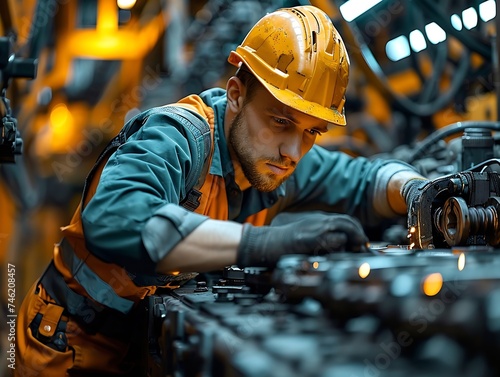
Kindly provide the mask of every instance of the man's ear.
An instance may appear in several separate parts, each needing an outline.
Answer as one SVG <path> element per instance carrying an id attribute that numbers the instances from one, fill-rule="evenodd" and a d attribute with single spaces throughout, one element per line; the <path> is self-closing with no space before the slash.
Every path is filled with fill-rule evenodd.
<path id="1" fill-rule="evenodd" d="M 232 76 L 227 82 L 226 87 L 227 101 L 227 105 L 232 112 L 237 113 L 243 108 L 244 98 L 246 92 L 246 88 L 242 81 L 236 76 Z"/>

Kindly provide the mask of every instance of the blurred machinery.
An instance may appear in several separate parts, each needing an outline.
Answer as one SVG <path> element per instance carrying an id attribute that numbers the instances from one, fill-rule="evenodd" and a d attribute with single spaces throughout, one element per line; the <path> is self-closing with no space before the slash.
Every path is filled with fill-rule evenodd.
<path id="1" fill-rule="evenodd" d="M 0 67 L 2 129 L 0 148 L 0 261 L 16 264 L 28 281 L 18 281 L 18 302 L 51 255 L 53 243 L 59 241 L 58 227 L 68 222 L 77 203 L 86 174 L 103 145 L 113 137 L 125 121 L 143 109 L 172 102 L 185 95 L 223 84 L 232 71 L 225 58 L 264 13 L 286 6 L 313 4 L 326 11 L 342 34 L 351 58 L 351 73 L 346 105 L 348 125 L 320 138 L 318 143 L 332 150 L 341 150 L 354 156 L 396 158 L 406 161 L 430 178 L 442 177 L 437 186 L 428 187 L 407 221 L 383 223 L 367 232 L 376 243 L 371 255 L 306 258 L 295 256 L 282 260 L 276 271 L 233 269 L 216 278 L 199 276 L 198 286 L 187 286 L 153 297 L 145 309 L 149 334 L 144 349 L 146 373 L 155 376 L 247 376 L 284 375 L 289 376 L 386 375 L 495 376 L 500 368 L 497 359 L 498 297 L 499 171 L 499 41 L 496 37 L 498 1 L 492 0 L 455 1 L 405 0 L 195 0 L 8 0 L 0 3 Z"/>
<path id="2" fill-rule="evenodd" d="M 495 23 L 496 1 L 442 1 L 438 2 L 422 1 L 336 1 L 339 11 L 336 19 L 351 57 L 354 73 L 351 77 L 351 95 L 355 100 L 346 102 L 351 104 L 351 123 L 343 138 L 331 137 L 324 143 L 356 155 L 372 156 L 378 153 L 390 152 L 403 146 L 411 146 L 438 129 L 460 121 L 497 121 L 497 107 L 495 79 L 498 69 L 496 62 Z"/>
<path id="3" fill-rule="evenodd" d="M 245 269 L 227 268 L 219 278 L 203 276 L 201 280 L 168 293 L 152 296 L 144 312 L 149 318 L 149 336 L 144 339 L 145 376 L 216 376 L 220 377 L 287 376 L 315 377 L 362 376 L 497 376 L 500 369 L 497 356 L 499 323 L 498 306 L 500 253 L 489 248 L 466 249 L 462 248 L 412 252 L 404 248 L 374 248 L 373 254 L 333 254 L 326 257 L 285 256 L 274 271 L 252 268 Z"/>

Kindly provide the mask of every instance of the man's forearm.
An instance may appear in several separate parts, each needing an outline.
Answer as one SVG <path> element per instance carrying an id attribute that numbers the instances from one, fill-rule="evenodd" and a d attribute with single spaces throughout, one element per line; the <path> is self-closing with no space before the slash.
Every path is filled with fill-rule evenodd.
<path id="1" fill-rule="evenodd" d="M 410 180 L 415 179 L 423 179 L 425 178 L 418 173 L 413 171 L 400 171 L 392 176 L 389 181 L 387 187 L 387 196 L 389 204 L 393 211 L 399 214 L 403 215 L 407 213 L 407 206 L 401 192 L 403 185 Z"/>
<path id="2" fill-rule="evenodd" d="M 377 173 L 375 184 L 373 188 L 373 206 L 375 211 L 379 216 L 389 218 L 399 215 L 405 215 L 407 211 L 405 200 L 400 193 L 403 186 L 408 180 L 416 178 L 424 179 L 411 165 L 393 161 L 381 167 Z"/>
<path id="3" fill-rule="evenodd" d="M 201 224 L 183 240 L 179 243 L 163 258 L 157 264 L 157 272 L 163 274 L 171 273 L 175 271 L 184 272 L 203 272 L 216 270 L 236 263 L 236 252 L 241 239 L 242 229 L 242 225 L 238 223 L 227 221 L 211 220 L 207 220 Z"/>

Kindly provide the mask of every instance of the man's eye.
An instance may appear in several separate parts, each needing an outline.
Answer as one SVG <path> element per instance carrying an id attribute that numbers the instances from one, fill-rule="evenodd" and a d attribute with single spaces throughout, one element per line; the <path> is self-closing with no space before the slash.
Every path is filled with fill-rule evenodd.
<path id="1" fill-rule="evenodd" d="M 276 123 L 281 126 L 287 126 L 289 123 L 290 122 L 286 119 L 281 118 L 277 118 L 275 117 L 274 119 L 275 123 Z"/>
<path id="2" fill-rule="evenodd" d="M 308 129 L 307 132 L 309 132 L 311 135 L 318 136 L 322 134 L 323 133 L 318 130 L 314 129 Z"/>

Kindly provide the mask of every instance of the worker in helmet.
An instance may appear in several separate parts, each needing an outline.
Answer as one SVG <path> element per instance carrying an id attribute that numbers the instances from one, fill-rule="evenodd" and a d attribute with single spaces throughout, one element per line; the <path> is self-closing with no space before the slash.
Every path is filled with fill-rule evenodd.
<path id="1" fill-rule="evenodd" d="M 409 183 L 423 178 L 409 165 L 396 161 L 368 160 L 326 150 L 315 144 L 316 137 L 333 127 L 346 125 L 344 106 L 349 67 L 349 58 L 341 37 L 326 14 L 311 5 L 278 10 L 263 17 L 250 31 L 240 46 L 230 53 L 229 62 L 237 68 L 235 75 L 229 78 L 225 89 L 216 88 L 182 99 L 177 103 L 146 111 L 130 121 L 102 154 L 87 179 L 81 203 L 70 224 L 62 229 L 62 240 L 55 247 L 53 260 L 24 300 L 18 319 L 16 376 L 111 375 L 134 375 L 138 355 L 132 349 L 138 303 L 161 286 L 177 286 L 198 272 L 213 271 L 228 265 L 273 267 L 283 254 L 314 254 L 341 251 L 363 252 L 367 250 L 367 238 L 361 225 L 375 225 L 380 219 L 406 215 Z"/>

